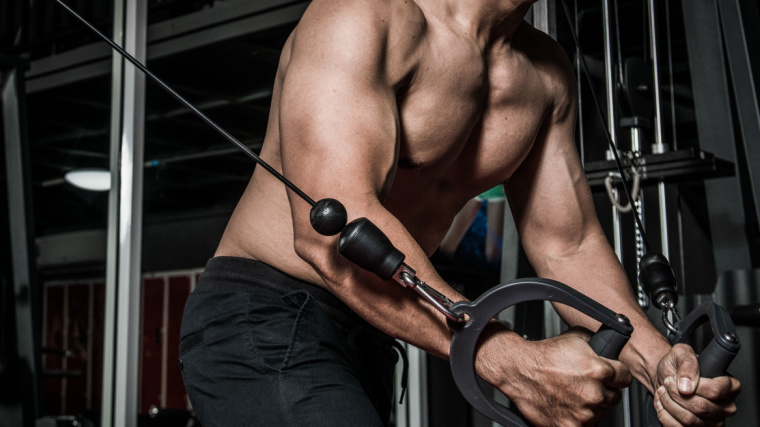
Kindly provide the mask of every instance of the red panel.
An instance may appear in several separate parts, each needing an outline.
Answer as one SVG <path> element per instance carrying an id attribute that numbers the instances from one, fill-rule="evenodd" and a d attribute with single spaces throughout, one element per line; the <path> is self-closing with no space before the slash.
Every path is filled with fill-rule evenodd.
<path id="1" fill-rule="evenodd" d="M 92 335 L 91 339 L 92 343 L 92 359 L 91 396 L 89 406 L 93 408 L 98 408 L 102 407 L 102 391 L 103 369 L 104 324 L 105 320 L 105 287 L 104 283 L 97 283 L 93 285 L 93 316 Z"/>
<path id="2" fill-rule="evenodd" d="M 45 335 L 43 338 L 43 347 L 60 350 L 63 349 L 63 311 L 64 289 L 62 286 L 45 286 L 46 297 L 45 318 Z M 50 376 L 44 375 L 44 403 L 46 415 L 61 415 L 62 378 L 59 376 Z M 63 359 L 59 354 L 43 353 L 43 371 L 61 370 L 63 367 Z"/>
<path id="3" fill-rule="evenodd" d="M 179 350 L 179 344 L 181 321 L 185 303 L 190 293 L 190 276 L 177 276 L 169 278 L 168 326 L 167 335 L 168 346 L 167 347 L 167 397 L 166 404 L 167 408 L 178 409 L 186 409 L 188 406 L 188 399 L 181 372 L 178 366 Z"/>
<path id="4" fill-rule="evenodd" d="M 68 377 L 66 383 L 65 409 L 68 414 L 79 414 L 87 408 L 87 390 L 88 380 L 87 376 L 89 339 L 89 285 L 83 284 L 69 285 L 68 292 L 68 348 L 70 355 L 67 360 L 67 371 L 80 373 L 79 375 Z"/>
<path id="5" fill-rule="evenodd" d="M 151 278 L 143 280 L 143 304 L 142 327 L 142 348 L 140 400 L 139 413 L 143 414 L 147 413 L 152 405 L 161 407 L 162 342 L 164 283 L 164 278 Z"/>

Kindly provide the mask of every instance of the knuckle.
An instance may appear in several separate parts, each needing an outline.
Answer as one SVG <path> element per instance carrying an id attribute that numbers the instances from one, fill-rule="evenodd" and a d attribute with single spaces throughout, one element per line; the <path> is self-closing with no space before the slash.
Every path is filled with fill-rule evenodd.
<path id="1" fill-rule="evenodd" d="M 684 415 L 683 424 L 690 425 L 696 425 L 700 422 L 699 418 L 694 414 L 692 413 L 688 413 Z"/>
<path id="2" fill-rule="evenodd" d="M 742 392 L 742 387 L 741 382 L 735 379 L 732 379 L 731 382 L 731 387 L 730 387 L 737 395 Z"/>
<path id="3" fill-rule="evenodd" d="M 613 392 L 610 400 L 611 406 L 614 406 L 618 404 L 622 399 L 622 393 L 620 390 L 616 389 Z"/>
<path id="4" fill-rule="evenodd" d="M 696 359 L 696 355 L 693 349 L 688 344 L 678 343 L 673 348 L 673 353 L 679 360 L 684 361 L 692 362 Z"/>
<path id="5" fill-rule="evenodd" d="M 729 408 L 726 408 L 726 412 L 728 417 L 734 416 L 737 412 L 738 409 L 736 404 L 734 403 L 732 403 L 732 404 L 727 407 Z"/>
<path id="6" fill-rule="evenodd" d="M 585 402 L 587 406 L 595 407 L 601 405 L 604 401 L 604 396 L 602 392 L 596 388 L 587 391 L 585 395 Z"/>
<path id="7" fill-rule="evenodd" d="M 711 409 L 710 405 L 706 402 L 695 402 L 693 408 L 692 412 L 697 416 L 702 417 L 704 417 L 711 414 Z"/>
<path id="8" fill-rule="evenodd" d="M 589 409 L 582 409 L 577 415 L 577 421 L 579 421 L 582 425 L 586 425 L 594 421 L 596 418 L 594 411 L 593 411 Z"/>
<path id="9" fill-rule="evenodd" d="M 609 378 L 614 375 L 614 370 L 610 364 L 600 361 L 596 363 L 593 363 L 591 367 L 590 372 L 592 378 L 604 380 Z"/>

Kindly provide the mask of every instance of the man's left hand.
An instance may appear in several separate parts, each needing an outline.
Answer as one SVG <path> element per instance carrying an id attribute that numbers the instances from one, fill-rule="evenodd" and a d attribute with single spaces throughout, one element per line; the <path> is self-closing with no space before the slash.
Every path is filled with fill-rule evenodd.
<path id="1" fill-rule="evenodd" d="M 685 344 L 676 344 L 658 363 L 654 404 L 663 427 L 698 426 L 721 426 L 726 418 L 735 414 L 736 410 L 735 398 L 741 390 L 741 384 L 737 379 L 730 376 L 723 376 L 710 379 L 700 377 L 697 357 L 692 348 Z"/>

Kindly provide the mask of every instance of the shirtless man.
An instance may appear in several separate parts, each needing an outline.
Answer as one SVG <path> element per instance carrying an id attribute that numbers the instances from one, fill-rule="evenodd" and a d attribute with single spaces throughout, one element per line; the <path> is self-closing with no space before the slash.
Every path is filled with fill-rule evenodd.
<path id="1" fill-rule="evenodd" d="M 665 425 L 718 425 L 735 411 L 734 399 L 741 385 L 733 378 L 699 379 L 696 357 L 688 346 L 670 347 L 637 306 L 623 272 L 598 223 L 574 141 L 577 97 L 572 68 L 564 52 L 553 40 L 522 21 L 531 1 L 507 0 L 314 0 L 284 46 L 274 87 L 272 107 L 261 157 L 316 200 L 329 197 L 343 202 L 350 220 L 365 216 L 382 229 L 422 279 L 455 302 L 465 299 L 441 280 L 427 258 L 436 250 L 457 212 L 472 196 L 503 183 L 526 253 L 539 276 L 561 281 L 631 319 L 636 331 L 617 362 L 600 358 L 586 344 L 589 334 L 576 330 L 541 342 L 528 342 L 506 328 L 490 331 L 480 345 L 475 362 L 478 374 L 513 400 L 524 416 L 537 425 L 588 425 L 616 403 L 633 376 L 655 393 L 659 417 Z M 366 371 L 388 370 L 362 352 L 362 340 L 352 340 L 355 313 L 368 322 L 361 334 L 372 328 L 447 359 L 451 334 L 442 315 L 408 289 L 381 280 L 346 261 L 336 252 L 336 238 L 319 235 L 309 226 L 309 205 L 261 168 L 257 168 L 230 221 L 216 253 L 186 308 L 181 354 L 190 398 L 204 425 L 381 425 L 387 423 L 386 380 L 366 379 Z M 556 307 L 566 322 L 593 330 L 599 325 L 572 309 Z M 386 349 L 373 352 L 395 360 L 385 340 Z"/>

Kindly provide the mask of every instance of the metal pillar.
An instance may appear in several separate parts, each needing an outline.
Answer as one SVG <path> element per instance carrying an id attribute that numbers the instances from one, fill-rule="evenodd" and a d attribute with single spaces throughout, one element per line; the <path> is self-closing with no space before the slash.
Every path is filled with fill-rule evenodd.
<path id="1" fill-rule="evenodd" d="M 113 53 L 111 141 L 111 168 L 113 185 L 109 197 L 108 240 L 106 282 L 106 321 L 104 345 L 103 426 L 132 427 L 137 425 L 141 298 L 140 262 L 142 223 L 142 193 L 145 78 L 140 71 L 125 62 L 118 54 Z M 146 2 L 137 0 L 114 0 L 114 33 L 124 48 L 139 60 L 144 61 L 146 56 Z"/>
<path id="2" fill-rule="evenodd" d="M 656 4 L 655 0 L 648 0 L 647 4 L 650 44 L 650 55 L 652 63 L 653 88 L 655 108 L 654 122 L 655 128 L 655 143 L 651 150 L 655 153 L 663 153 L 669 150 L 669 145 L 665 143 L 664 139 L 663 122 L 663 113 L 660 78 L 659 45 Z M 660 218 L 661 252 L 669 260 L 670 256 L 667 203 L 667 197 L 666 186 L 664 182 L 659 182 L 658 186 L 659 214 Z"/>
<path id="3" fill-rule="evenodd" d="M 405 403 L 401 404 L 397 401 L 394 403 L 395 407 L 395 425 L 398 427 L 426 427 L 429 425 L 428 420 L 428 399 L 427 386 L 428 382 L 427 373 L 427 353 L 413 346 L 406 343 L 402 343 L 409 359 L 408 384 Z M 394 381 L 395 396 L 400 396 L 401 388 L 398 381 Z M 396 369 L 396 377 L 400 376 L 400 367 L 401 363 L 398 363 Z"/>
<path id="4" fill-rule="evenodd" d="M 39 295 L 39 291 L 36 280 L 36 266 L 34 252 L 34 231 L 32 217 L 32 204 L 30 179 L 27 130 L 25 112 L 23 76 L 26 66 L 22 61 L 2 56 L 0 60 L 0 64 L 8 67 L 8 71 L 0 73 L 1 85 L 8 195 L 8 203 L 12 264 L 12 280 L 15 299 L 16 342 L 21 379 L 20 384 L 21 413 L 12 410 L 11 418 L 19 417 L 15 420 L 5 420 L 11 423 L 15 421 L 20 425 L 33 426 L 41 411 L 41 377 Z"/>
<path id="5" fill-rule="evenodd" d="M 616 85 L 614 73 L 614 56 L 613 37 L 612 30 L 614 23 L 611 9 L 610 0 L 602 0 L 603 27 L 605 79 L 605 89 L 607 112 L 607 128 L 609 131 L 610 137 L 617 148 L 617 128 L 618 124 L 616 94 Z M 620 212 L 612 205 L 613 239 L 613 246 L 618 259 L 623 263 L 622 234 L 622 225 Z M 616 189 L 613 193 L 616 198 L 619 198 Z"/>
<path id="6" fill-rule="evenodd" d="M 737 159 L 731 102 L 729 96 L 728 76 L 724 67 L 724 54 L 717 3 L 711 0 L 691 0 L 683 10 L 684 24 L 693 92 L 696 119 L 700 148 L 712 153 L 716 156 L 736 163 Z M 707 199 L 707 207 L 711 220 L 711 236 L 716 268 L 718 272 L 729 270 L 743 269 L 751 265 L 746 233 L 744 228 L 745 220 L 743 210 L 736 205 L 742 198 L 738 180 L 709 180 L 704 183 Z"/>
<path id="7" fill-rule="evenodd" d="M 753 218 L 756 224 L 760 224 L 760 107 L 758 101 L 757 87 L 754 79 L 757 74 L 753 74 L 752 59 L 760 59 L 758 54 L 752 50 L 748 44 L 748 29 L 742 15 L 742 6 L 739 0 L 718 0 L 718 4 L 722 25 L 724 41 L 734 92 L 737 116 L 741 132 L 741 139 L 746 157 L 746 172 L 751 200 L 745 200 L 745 208 Z M 760 20 L 757 15 L 757 4 L 753 11 L 747 19 L 755 18 L 751 24 L 760 24 Z M 749 202 L 753 207 L 746 206 Z"/>
<path id="8" fill-rule="evenodd" d="M 532 20 L 533 26 L 549 35 L 556 40 L 557 36 L 556 4 L 557 2 L 546 0 L 538 0 L 532 7 Z"/>

